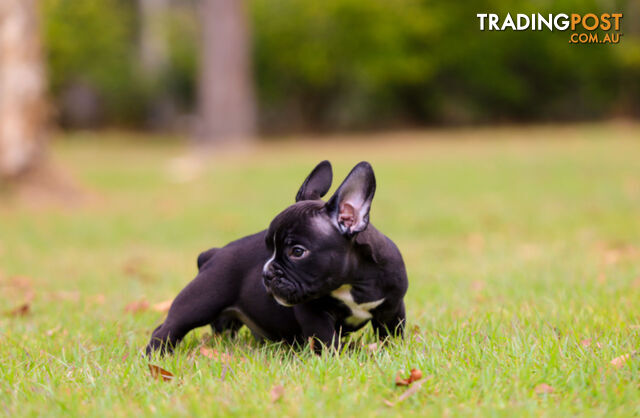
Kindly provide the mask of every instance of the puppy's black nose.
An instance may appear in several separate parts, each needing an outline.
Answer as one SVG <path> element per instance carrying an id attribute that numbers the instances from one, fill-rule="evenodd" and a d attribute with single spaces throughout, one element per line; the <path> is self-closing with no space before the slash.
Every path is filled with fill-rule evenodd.
<path id="1" fill-rule="evenodd" d="M 263 272 L 263 279 L 267 285 L 268 284 L 276 278 L 282 275 L 282 271 L 278 269 L 269 268 L 264 271 Z"/>

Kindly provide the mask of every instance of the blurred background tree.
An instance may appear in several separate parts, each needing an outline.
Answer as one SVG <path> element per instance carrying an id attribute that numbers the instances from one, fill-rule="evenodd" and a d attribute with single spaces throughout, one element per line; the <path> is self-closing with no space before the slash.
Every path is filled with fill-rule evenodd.
<path id="1" fill-rule="evenodd" d="M 136 125 L 144 123 L 148 106 L 152 98 L 162 94 L 162 90 L 154 84 L 154 80 L 143 77 L 138 52 L 136 4 L 128 1 L 112 0 L 88 0 L 80 2 L 65 0 L 44 0 L 42 4 L 44 21 L 44 41 L 49 69 L 50 90 L 56 104 L 57 117 L 62 127 L 94 127 L 107 124 L 124 125 Z"/>
<path id="2" fill-rule="evenodd" d="M 640 114 L 640 8 L 638 0 L 559 0 L 551 3 L 534 0 L 479 0 L 456 2 L 437 0 L 328 0 L 321 2 L 306 0 L 246 0 L 237 4 L 246 8 L 248 24 L 243 23 L 243 8 L 237 7 L 225 18 L 213 11 L 216 1 L 224 4 L 223 0 L 102 0 L 43 0 L 44 33 L 51 92 L 60 124 L 66 127 L 101 127 L 154 128 L 186 130 L 198 125 L 205 136 L 212 136 L 212 128 L 194 122 L 197 115 L 208 115 L 205 120 L 221 112 L 206 109 L 207 76 L 214 80 L 223 67 L 216 69 L 209 54 L 219 37 L 218 51 L 233 50 L 242 58 L 242 37 L 250 34 L 245 63 L 252 63 L 258 126 L 260 133 L 405 127 L 410 126 L 518 122 L 591 120 L 595 118 L 636 117 Z M 609 12 L 624 11 L 622 42 L 618 45 L 568 45 L 568 32 L 479 32 L 476 12 L 523 13 Z M 149 53 L 144 50 L 161 44 L 161 70 L 151 73 L 148 69 Z M 217 18 L 230 23 L 225 36 L 217 33 L 225 27 L 215 24 Z M 252 102 L 249 86 L 232 90 L 245 90 L 246 103 Z M 238 41 L 229 39 L 236 32 Z"/>
<path id="3" fill-rule="evenodd" d="M 252 76 L 249 25 L 245 9 L 245 2 L 236 0 L 202 0 L 202 30 L 203 36 L 199 91 L 199 112 L 197 138 L 201 143 L 214 142 L 244 141 L 253 137 L 255 130 L 255 106 Z"/>
<path id="4" fill-rule="evenodd" d="M 46 88 L 44 65 L 41 52 L 40 35 L 36 0 L 3 0 L 0 4 L 0 179 L 15 179 L 23 177 L 38 167 L 44 155 L 45 139 L 46 106 L 44 97 Z"/>

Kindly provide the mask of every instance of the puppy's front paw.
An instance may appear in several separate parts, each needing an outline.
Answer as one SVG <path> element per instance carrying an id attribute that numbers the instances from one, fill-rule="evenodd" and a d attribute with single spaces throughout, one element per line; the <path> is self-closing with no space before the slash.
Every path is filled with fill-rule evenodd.
<path id="1" fill-rule="evenodd" d="M 153 332 L 149 342 L 145 349 L 145 354 L 147 357 L 151 356 L 154 352 L 158 352 L 162 357 L 166 354 L 171 354 L 173 351 L 173 345 L 169 337 L 168 333 L 164 331 L 162 324 L 153 331 Z"/>

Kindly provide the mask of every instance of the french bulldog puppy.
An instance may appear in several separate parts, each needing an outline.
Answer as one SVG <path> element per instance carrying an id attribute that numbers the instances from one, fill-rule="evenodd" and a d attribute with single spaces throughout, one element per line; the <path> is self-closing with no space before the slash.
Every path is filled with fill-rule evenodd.
<path id="1" fill-rule="evenodd" d="M 370 321 L 379 338 L 384 339 L 391 335 L 402 337 L 405 321 L 404 296 L 409 285 L 401 253 L 393 242 L 369 223 L 369 214 L 376 187 L 374 172 L 368 162 L 362 162 L 355 166 L 327 203 L 321 199 L 331 187 L 332 171 L 329 161 L 322 161 L 308 176 L 297 193 L 296 202 L 275 217 L 267 230 L 235 241 L 222 248 L 213 248 L 199 255 L 197 264 L 200 273 L 175 298 L 165 321 L 153 331 L 146 353 L 171 351 L 191 329 L 210 324 L 215 333 L 229 330 L 234 333 L 245 324 L 256 337 L 302 344 L 312 337 L 327 346 L 339 347 L 340 337 L 361 328 Z"/>

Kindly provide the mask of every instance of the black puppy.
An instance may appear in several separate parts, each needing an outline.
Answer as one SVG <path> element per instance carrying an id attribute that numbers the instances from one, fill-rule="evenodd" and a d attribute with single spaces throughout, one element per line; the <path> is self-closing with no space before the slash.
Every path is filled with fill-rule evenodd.
<path id="1" fill-rule="evenodd" d="M 146 350 L 148 354 L 157 349 L 170 351 L 192 329 L 210 323 L 215 333 L 227 330 L 234 332 L 245 324 L 256 337 L 302 343 L 312 336 L 327 345 L 338 347 L 340 336 L 359 329 L 370 320 L 375 331 L 382 340 L 391 334 L 402 337 L 405 320 L 404 296 L 408 287 L 406 272 L 400 252 L 392 241 L 369 224 L 369 211 L 376 187 L 374 173 L 369 163 L 362 162 L 355 166 L 328 202 L 320 200 L 331 186 L 332 172 L 330 163 L 324 160 L 307 176 L 296 197 L 296 202 L 275 217 L 267 230 L 232 242 L 223 248 L 213 248 L 198 256 L 198 276 L 174 299 L 165 322 L 154 330 Z"/>

